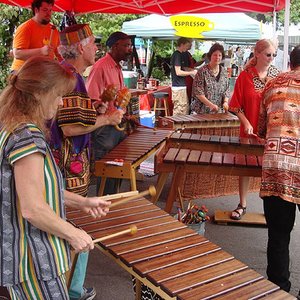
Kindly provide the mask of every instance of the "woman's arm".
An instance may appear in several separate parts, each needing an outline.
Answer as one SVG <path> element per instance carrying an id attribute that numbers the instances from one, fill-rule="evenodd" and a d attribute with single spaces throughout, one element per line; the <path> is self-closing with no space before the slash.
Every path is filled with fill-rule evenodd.
<path id="1" fill-rule="evenodd" d="M 87 251 L 94 247 L 91 237 L 87 233 L 82 230 L 78 229 L 55 214 L 55 213 L 46 202 L 44 196 L 45 192 L 44 175 L 44 158 L 42 154 L 38 153 L 34 153 L 17 160 L 14 164 L 14 174 L 20 210 L 23 217 L 25 219 L 33 225 L 41 230 L 64 239 L 67 240 L 76 252 Z"/>
<path id="2" fill-rule="evenodd" d="M 112 202 L 103 200 L 99 197 L 84 197 L 82 196 L 65 190 L 64 192 L 65 198 L 65 204 L 70 207 L 77 208 L 85 212 L 90 214 L 95 218 L 103 216 L 105 216 L 109 210 L 109 207 L 111 203 Z"/>
<path id="3" fill-rule="evenodd" d="M 207 99 L 205 95 L 197 95 L 198 100 L 202 102 L 205 106 L 209 107 L 212 112 L 218 112 L 219 108 L 218 106 Z"/>
<path id="4" fill-rule="evenodd" d="M 237 112 L 236 114 L 242 124 L 243 125 L 245 134 L 251 135 L 252 133 L 253 135 L 253 127 L 250 123 L 248 119 L 246 117 L 244 113 L 240 111 L 241 112 Z"/>

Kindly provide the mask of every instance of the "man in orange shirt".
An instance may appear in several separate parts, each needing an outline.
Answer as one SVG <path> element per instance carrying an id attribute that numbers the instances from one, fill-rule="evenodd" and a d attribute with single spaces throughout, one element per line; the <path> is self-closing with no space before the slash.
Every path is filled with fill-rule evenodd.
<path id="1" fill-rule="evenodd" d="M 24 63 L 27 59 L 33 56 L 48 56 L 54 59 L 56 57 L 60 59 L 57 49 L 59 42 L 59 35 L 54 25 L 50 23 L 52 12 L 52 8 L 54 4 L 54 0 L 33 0 L 31 6 L 34 17 L 20 25 L 16 30 L 13 42 L 13 52 L 14 58 L 11 70 L 14 71 L 18 70 Z"/>

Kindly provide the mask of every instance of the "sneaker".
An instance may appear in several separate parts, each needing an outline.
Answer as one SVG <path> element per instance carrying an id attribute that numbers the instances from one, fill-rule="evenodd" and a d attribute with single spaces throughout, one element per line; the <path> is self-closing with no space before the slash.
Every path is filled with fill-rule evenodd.
<path id="1" fill-rule="evenodd" d="M 87 288 L 83 287 L 83 292 L 82 296 L 78 299 L 75 299 L 77 300 L 90 300 L 94 299 L 96 295 L 96 291 L 94 287 Z M 76 300 L 72 298 L 71 299 L 72 300 Z"/>

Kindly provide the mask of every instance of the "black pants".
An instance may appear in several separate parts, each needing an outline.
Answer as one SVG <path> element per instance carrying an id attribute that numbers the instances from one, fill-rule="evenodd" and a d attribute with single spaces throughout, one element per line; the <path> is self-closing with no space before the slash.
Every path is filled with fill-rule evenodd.
<path id="1" fill-rule="evenodd" d="M 300 211 L 300 206 L 290 202 L 286 201 L 279 197 L 275 196 L 268 197 L 264 197 L 264 211 L 268 228 L 267 264 L 267 275 L 269 280 L 276 284 L 282 289 L 289 292 L 291 285 L 289 278 L 290 277 L 289 266 L 290 261 L 289 252 L 290 234 L 294 226 L 296 210 L 296 205 Z"/>
<path id="2" fill-rule="evenodd" d="M 110 151 L 116 146 L 123 140 L 124 140 L 126 136 L 124 132 L 116 130 L 114 126 L 104 126 L 95 130 L 92 134 L 92 142 L 94 155 L 94 159 L 97 160 L 101 158 Z M 117 191 L 119 180 L 111 178 L 107 178 L 105 186 L 103 195 L 111 194 L 110 195 L 117 193 Z M 101 183 L 101 177 L 97 177 L 97 184 L 96 188 L 98 193 L 99 188 Z M 125 155 L 126 153 L 122 154 Z"/>

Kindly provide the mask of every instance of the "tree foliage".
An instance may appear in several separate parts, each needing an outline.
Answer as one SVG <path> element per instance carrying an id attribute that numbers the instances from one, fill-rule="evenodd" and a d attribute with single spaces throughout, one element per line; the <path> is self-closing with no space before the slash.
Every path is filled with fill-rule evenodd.
<path id="1" fill-rule="evenodd" d="M 0 91 L 5 85 L 12 59 L 9 53 L 12 48 L 12 44 L 13 34 L 17 26 L 32 17 L 30 10 L 2 4 L 0 4 L 0 20 L 1 24 L 0 29 Z M 101 36 L 103 41 L 105 41 L 109 35 L 113 32 L 121 29 L 123 22 L 128 21 L 142 17 L 142 15 L 124 14 L 84 14 L 76 16 L 77 23 L 89 23 L 93 31 L 96 36 Z M 155 41 L 153 46 L 155 52 L 163 57 L 169 55 L 172 51 L 170 44 L 163 41 Z M 300 17 L 299 13 L 300 7 L 300 0 L 291 0 L 291 5 L 290 22 L 296 24 L 300 22 Z M 268 14 L 250 14 L 251 16 L 260 21 L 267 22 L 272 22 L 272 13 Z M 52 22 L 58 27 L 62 19 L 62 13 L 53 13 Z M 284 11 L 280 11 L 277 18 L 278 27 L 282 26 L 284 21 Z"/>
<path id="2" fill-rule="evenodd" d="M 16 29 L 19 25 L 32 17 L 32 13 L 31 10 L 3 4 L 0 4 L 0 23 L 2 24 L 0 27 L 0 62 L 1 60 L 0 68 L 0 90 L 6 85 L 7 77 L 9 73 L 12 61 L 12 57 L 10 55 L 10 51 L 12 48 L 13 35 Z M 106 40 L 109 35 L 113 32 L 121 29 L 123 22 L 135 19 L 141 17 L 141 15 L 135 15 L 129 14 L 125 15 L 107 14 L 84 14 L 76 17 L 76 21 L 79 23 L 86 23 L 90 24 L 94 34 L 102 37 L 102 40 Z M 63 15 L 62 13 L 53 13 L 52 18 L 52 23 L 59 28 Z"/>
<path id="3" fill-rule="evenodd" d="M 298 24 L 300 21 L 300 17 L 299 13 L 300 7 L 300 1 L 298 0 L 291 0 L 290 3 L 290 24 Z M 273 13 L 262 14 L 256 13 L 251 13 L 248 15 L 264 23 L 272 23 L 273 21 Z M 277 17 L 277 23 L 276 25 L 277 29 L 278 29 L 284 25 L 284 16 L 285 12 L 286 11 L 282 10 L 277 13 L 276 19 Z"/>

